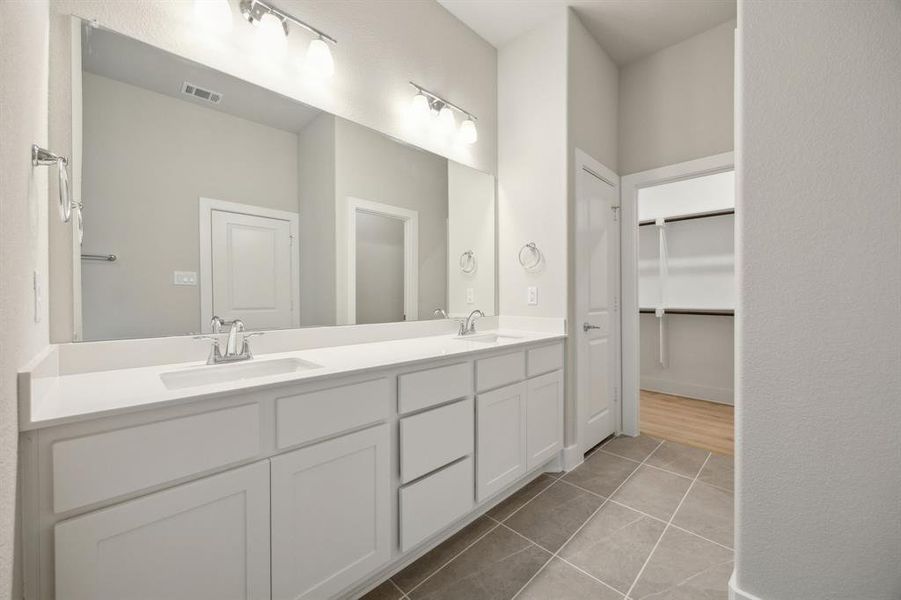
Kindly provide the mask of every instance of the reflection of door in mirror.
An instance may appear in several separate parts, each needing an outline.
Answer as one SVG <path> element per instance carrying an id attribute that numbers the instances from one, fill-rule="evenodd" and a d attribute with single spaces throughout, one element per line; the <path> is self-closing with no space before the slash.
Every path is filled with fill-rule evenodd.
<path id="1" fill-rule="evenodd" d="M 346 285 L 339 297 L 339 304 L 343 303 L 346 317 L 345 324 L 393 322 L 418 319 L 420 290 L 419 283 L 419 212 L 392 205 L 349 197 L 346 206 L 346 226 L 339 231 L 346 254 Z"/>
<path id="2" fill-rule="evenodd" d="M 403 291 L 404 283 L 404 228 L 403 221 L 378 213 L 356 212 L 356 324 L 399 322 L 405 320 Z"/>
<path id="3" fill-rule="evenodd" d="M 293 266 L 298 263 L 295 253 L 294 234 L 298 229 L 298 215 L 294 213 L 207 199 L 200 199 L 201 288 L 202 324 L 206 332 L 213 314 L 227 321 L 240 319 L 255 329 L 298 327 L 299 292 Z"/>

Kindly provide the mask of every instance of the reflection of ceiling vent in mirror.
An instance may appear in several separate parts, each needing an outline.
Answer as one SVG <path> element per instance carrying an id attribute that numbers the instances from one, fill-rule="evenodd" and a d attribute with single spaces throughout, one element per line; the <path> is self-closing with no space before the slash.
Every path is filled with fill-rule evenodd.
<path id="1" fill-rule="evenodd" d="M 183 83 L 182 93 L 195 97 L 204 101 L 216 104 L 220 103 L 222 97 L 221 93 L 202 88 L 187 81 Z"/>

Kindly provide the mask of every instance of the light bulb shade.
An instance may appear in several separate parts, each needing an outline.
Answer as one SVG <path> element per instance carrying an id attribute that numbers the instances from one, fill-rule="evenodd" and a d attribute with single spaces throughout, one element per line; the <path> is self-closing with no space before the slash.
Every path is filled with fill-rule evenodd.
<path id="1" fill-rule="evenodd" d="M 231 8 L 228 0 L 194 0 L 194 4 L 193 9 L 195 18 L 199 25 L 205 29 L 218 33 L 228 33 L 233 28 L 233 21 Z"/>
<path id="2" fill-rule="evenodd" d="M 411 106 L 411 110 L 414 117 L 418 119 L 424 119 L 430 114 L 430 104 L 428 98 L 420 92 L 412 97 Z"/>
<path id="3" fill-rule="evenodd" d="M 472 144 L 476 142 L 478 138 L 477 129 L 474 122 L 471 118 L 468 118 L 463 121 L 460 127 L 460 135 L 461 141 L 467 144 Z"/>
<path id="4" fill-rule="evenodd" d="M 278 56 L 284 55 L 287 50 L 287 34 L 283 22 L 273 14 L 268 13 L 263 15 L 259 21 L 255 23 L 257 29 L 256 34 L 259 45 L 265 53 Z"/>
<path id="5" fill-rule="evenodd" d="M 455 125 L 455 121 L 452 109 L 446 105 L 441 108 L 438 114 L 438 119 L 441 129 L 446 132 L 452 131 Z"/>
<path id="6" fill-rule="evenodd" d="M 305 66 L 310 72 L 319 77 L 326 78 L 331 78 L 334 74 L 334 60 L 330 49 L 324 40 L 318 38 L 311 41 L 305 57 Z"/>

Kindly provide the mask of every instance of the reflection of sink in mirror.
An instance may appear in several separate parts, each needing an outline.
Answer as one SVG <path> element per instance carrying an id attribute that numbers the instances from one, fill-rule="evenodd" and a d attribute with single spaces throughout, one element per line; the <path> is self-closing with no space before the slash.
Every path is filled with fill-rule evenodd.
<path id="1" fill-rule="evenodd" d="M 454 338 L 463 341 L 489 344 L 493 344 L 521 339 L 517 336 L 512 336 L 493 333 L 487 333 L 483 334 L 479 334 L 462 336 L 458 336 Z"/>
<path id="2" fill-rule="evenodd" d="M 321 368 L 319 365 L 295 358 L 278 359 L 206 366 L 162 373 L 160 377 L 166 388 L 171 390 L 268 376 L 286 374 L 306 370 Z"/>

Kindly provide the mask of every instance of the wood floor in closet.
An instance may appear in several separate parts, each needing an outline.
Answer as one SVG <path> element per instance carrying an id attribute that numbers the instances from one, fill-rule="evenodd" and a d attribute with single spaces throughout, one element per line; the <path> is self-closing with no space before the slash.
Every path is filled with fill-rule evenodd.
<path id="1" fill-rule="evenodd" d="M 722 454 L 734 455 L 734 406 L 641 390 L 641 433 L 660 439 L 672 441 Z"/>

